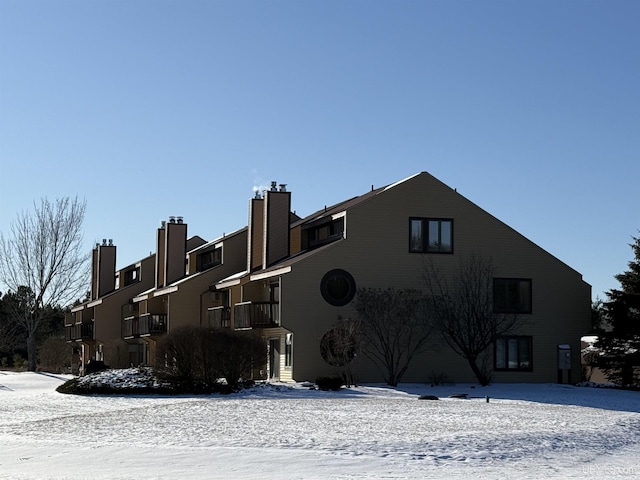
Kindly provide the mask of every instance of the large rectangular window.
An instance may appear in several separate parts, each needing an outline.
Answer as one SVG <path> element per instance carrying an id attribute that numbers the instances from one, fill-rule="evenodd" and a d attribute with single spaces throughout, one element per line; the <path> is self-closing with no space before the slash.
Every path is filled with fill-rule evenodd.
<path id="1" fill-rule="evenodd" d="M 493 305 L 495 313 L 519 313 L 528 314 L 532 313 L 532 279 L 494 278 L 493 285 Z"/>
<path id="2" fill-rule="evenodd" d="M 497 337 L 495 344 L 495 370 L 512 371 L 532 371 L 533 367 L 532 360 L 532 337 L 528 336 L 511 336 L 507 337 Z"/>
<path id="3" fill-rule="evenodd" d="M 453 253 L 453 219 L 410 218 L 409 247 L 410 252 L 419 253 Z"/>

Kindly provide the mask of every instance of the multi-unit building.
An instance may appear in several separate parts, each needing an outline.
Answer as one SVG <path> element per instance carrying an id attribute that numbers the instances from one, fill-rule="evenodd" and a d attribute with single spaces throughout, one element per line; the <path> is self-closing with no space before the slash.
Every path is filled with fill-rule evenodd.
<path id="1" fill-rule="evenodd" d="M 336 373 L 321 355 L 321 339 L 341 319 L 355 317 L 353 302 L 359 288 L 425 288 L 423 275 L 425 259 L 445 273 L 453 273 L 462 259 L 474 256 L 490 259 L 494 270 L 493 288 L 496 311 L 508 309 L 524 319 L 519 329 L 508 336 L 496 338 L 490 354 L 495 382 L 535 382 L 578 381 L 580 373 L 580 337 L 590 329 L 590 288 L 580 274 L 426 172 L 392 184 L 300 218 L 291 212 L 291 192 L 277 185 L 250 200 L 248 227 L 207 243 L 198 237 L 187 241 L 186 224 L 173 220 L 159 228 L 157 254 L 115 273 L 115 247 L 100 244 L 95 250 L 91 300 L 73 309 L 68 338 L 75 342 L 85 362 L 94 357 L 114 366 L 154 362 L 155 344 L 164 335 L 180 325 L 198 325 L 213 328 L 252 329 L 260 333 L 268 344 L 268 356 L 256 377 L 293 381 L 313 380 L 318 376 Z M 475 381 L 466 361 L 444 346 L 434 346 L 412 361 L 402 381 L 425 382 L 437 374 L 456 382 Z M 352 366 L 360 382 L 382 381 L 381 371 L 364 356 L 359 356 Z"/>

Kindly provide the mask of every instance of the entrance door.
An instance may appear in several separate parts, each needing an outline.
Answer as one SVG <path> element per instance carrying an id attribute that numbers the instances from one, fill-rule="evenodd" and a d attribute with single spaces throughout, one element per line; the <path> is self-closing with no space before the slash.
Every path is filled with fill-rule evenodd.
<path id="1" fill-rule="evenodd" d="M 280 359 L 280 338 L 274 339 L 269 339 L 269 379 L 279 379 Z"/>

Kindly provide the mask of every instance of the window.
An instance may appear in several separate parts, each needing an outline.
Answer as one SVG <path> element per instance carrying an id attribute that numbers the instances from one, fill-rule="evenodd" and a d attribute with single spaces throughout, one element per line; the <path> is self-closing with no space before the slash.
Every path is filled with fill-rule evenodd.
<path id="1" fill-rule="evenodd" d="M 344 218 L 340 217 L 320 224 L 316 224 L 305 229 L 303 233 L 303 249 L 315 248 L 330 242 L 343 238 L 344 230 Z"/>
<path id="2" fill-rule="evenodd" d="M 528 314 L 532 313 L 532 280 L 530 279 L 495 278 L 493 282 L 493 304 L 495 313 L 519 313 Z"/>
<path id="3" fill-rule="evenodd" d="M 330 304 L 336 306 L 343 306 L 348 304 L 354 298 L 356 291 L 356 287 L 355 280 L 349 272 L 339 269 L 335 269 L 326 273 L 322 278 L 320 287 L 323 298 Z"/>
<path id="4" fill-rule="evenodd" d="M 285 367 L 291 367 L 292 365 L 292 335 L 294 334 L 289 333 L 287 335 L 286 333 L 285 344 Z"/>
<path id="5" fill-rule="evenodd" d="M 528 336 L 512 336 L 510 337 L 497 337 L 495 344 L 495 370 L 512 371 L 533 371 L 532 360 L 532 337 Z"/>
<path id="6" fill-rule="evenodd" d="M 436 219 L 410 218 L 409 251 L 416 253 L 453 253 L 453 219 Z"/>
<path id="7" fill-rule="evenodd" d="M 222 262 L 222 248 L 215 248 L 217 249 L 207 251 L 200 253 L 197 257 L 196 264 L 196 268 L 198 272 L 208 269 L 214 266 L 220 265 Z"/>
<path id="8" fill-rule="evenodd" d="M 137 268 L 133 268 L 124 272 L 124 286 L 126 286 L 130 285 L 139 281 L 140 268 L 138 266 Z"/>

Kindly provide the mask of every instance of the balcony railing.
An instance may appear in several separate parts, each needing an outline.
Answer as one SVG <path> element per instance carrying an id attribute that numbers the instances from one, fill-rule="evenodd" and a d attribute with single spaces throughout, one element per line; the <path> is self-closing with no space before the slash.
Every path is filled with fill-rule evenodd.
<path id="1" fill-rule="evenodd" d="M 150 335 L 166 333 L 167 331 L 167 314 L 143 314 L 138 318 L 139 322 L 140 335 Z"/>
<path id="2" fill-rule="evenodd" d="M 122 334 L 124 338 L 129 338 L 166 333 L 167 329 L 166 314 L 144 314 L 137 317 L 128 317 L 123 320 Z"/>
<path id="3" fill-rule="evenodd" d="M 68 341 L 74 341 L 93 340 L 94 336 L 94 327 L 93 320 L 89 322 L 78 323 L 74 324 L 65 326 L 65 339 Z"/>
<path id="4" fill-rule="evenodd" d="M 218 307 L 214 307 L 208 308 L 207 314 L 208 320 L 208 326 L 211 328 L 230 328 L 231 312 L 230 307 L 222 306 Z"/>
<path id="5" fill-rule="evenodd" d="M 124 319 L 122 325 L 122 334 L 124 338 L 131 338 L 139 335 L 140 330 L 139 325 L 139 317 L 128 317 Z"/>
<path id="6" fill-rule="evenodd" d="M 279 302 L 244 302 L 234 305 L 234 325 L 236 329 L 243 328 L 266 328 L 278 326 L 280 323 L 279 306 Z"/>

